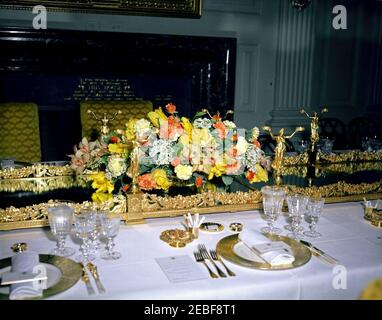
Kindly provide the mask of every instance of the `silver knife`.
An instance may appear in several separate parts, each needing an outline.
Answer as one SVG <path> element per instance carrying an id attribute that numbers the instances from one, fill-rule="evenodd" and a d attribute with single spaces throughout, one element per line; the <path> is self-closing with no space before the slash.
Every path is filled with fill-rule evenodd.
<path id="1" fill-rule="evenodd" d="M 97 268 L 93 263 L 89 262 L 87 265 L 87 267 L 92 275 L 95 281 L 97 288 L 100 294 L 101 293 L 106 293 L 106 291 L 99 278 L 99 274 L 98 273 Z"/>
<path id="2" fill-rule="evenodd" d="M 336 259 L 332 257 L 320 249 L 316 247 L 308 241 L 300 240 L 300 242 L 311 249 L 312 249 L 318 254 L 323 257 L 327 259 L 328 262 L 332 264 L 336 264 L 340 262 Z"/>

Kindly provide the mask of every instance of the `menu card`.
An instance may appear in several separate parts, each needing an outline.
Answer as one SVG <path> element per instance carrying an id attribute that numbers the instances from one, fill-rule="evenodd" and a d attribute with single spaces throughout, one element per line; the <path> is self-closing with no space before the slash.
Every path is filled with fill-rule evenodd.
<path id="1" fill-rule="evenodd" d="M 199 280 L 205 279 L 208 277 L 201 270 L 198 266 L 196 262 L 187 255 L 177 256 L 158 258 L 155 259 L 166 276 L 170 282 L 174 283 L 178 283 Z"/>

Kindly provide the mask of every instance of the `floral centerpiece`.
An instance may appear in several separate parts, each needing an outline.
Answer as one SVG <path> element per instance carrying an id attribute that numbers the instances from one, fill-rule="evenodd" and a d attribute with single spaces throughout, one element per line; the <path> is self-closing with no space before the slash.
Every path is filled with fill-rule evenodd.
<path id="1" fill-rule="evenodd" d="M 241 177 L 252 183 L 268 180 L 269 161 L 261 149 L 258 141 L 259 129 L 254 127 L 247 138 L 245 129 L 238 129 L 232 121 L 226 120 L 218 114 L 211 116 L 207 110 L 199 111 L 191 122 L 187 117 L 179 117 L 174 104 L 170 103 L 164 109 L 160 108 L 148 113 L 147 119 L 131 119 L 126 125 L 125 130 L 110 131 L 107 135 L 102 135 L 97 141 L 89 142 L 84 138 L 71 156 L 71 167 L 80 174 L 87 170 L 96 171 L 92 177 L 92 187 L 96 190 L 92 197 L 93 201 L 102 202 L 110 199 L 115 194 L 122 194 L 128 192 L 131 187 L 134 175 L 140 189 L 149 192 L 156 190 L 168 191 L 172 186 L 194 186 L 198 191 L 215 190 L 219 181 L 225 186 L 229 186 L 236 179 Z M 139 159 L 138 169 L 134 173 L 134 156 Z"/>

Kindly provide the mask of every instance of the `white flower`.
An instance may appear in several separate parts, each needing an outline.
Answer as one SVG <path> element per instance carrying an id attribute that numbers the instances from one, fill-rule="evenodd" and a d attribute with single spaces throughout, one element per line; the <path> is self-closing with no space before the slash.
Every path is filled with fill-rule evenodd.
<path id="1" fill-rule="evenodd" d="M 107 170 L 106 175 L 115 178 L 120 176 L 125 172 L 127 168 L 127 163 L 126 165 L 125 159 L 118 156 L 113 155 L 108 158 L 108 162 L 106 172 Z"/>
<path id="2" fill-rule="evenodd" d="M 229 129 L 233 129 L 236 128 L 236 124 L 233 122 L 228 120 L 224 120 L 226 121 L 223 121 L 224 125 Z"/>
<path id="3" fill-rule="evenodd" d="M 169 165 L 174 156 L 174 152 L 173 143 L 170 141 L 162 139 L 159 139 L 154 141 L 151 145 L 149 149 L 149 155 L 152 159 L 153 163 L 157 165 Z"/>
<path id="4" fill-rule="evenodd" d="M 151 125 L 149 121 L 145 119 L 141 119 L 136 122 L 135 127 L 136 131 L 139 136 L 142 135 L 151 130 Z"/>
<path id="5" fill-rule="evenodd" d="M 257 139 L 259 136 L 260 131 L 258 127 L 254 127 L 252 130 L 252 138 L 257 140 Z"/>
<path id="6" fill-rule="evenodd" d="M 193 170 L 192 166 L 188 165 L 179 165 L 175 167 L 175 172 L 178 178 L 182 180 L 189 180 L 192 175 L 192 170 Z"/>
<path id="7" fill-rule="evenodd" d="M 206 118 L 196 118 L 193 123 L 193 127 L 199 129 L 207 129 L 211 128 L 212 124 L 211 120 Z"/>
<path id="8" fill-rule="evenodd" d="M 245 161 L 246 167 L 250 170 L 254 172 L 257 172 L 256 164 L 258 164 L 262 158 L 263 152 L 260 148 L 257 148 L 251 144 L 250 145 L 249 143 L 248 148 L 245 154 Z"/>
<path id="9" fill-rule="evenodd" d="M 243 136 L 239 136 L 238 138 L 236 148 L 239 156 L 240 155 L 245 154 L 247 150 L 249 145 L 245 138 Z"/>

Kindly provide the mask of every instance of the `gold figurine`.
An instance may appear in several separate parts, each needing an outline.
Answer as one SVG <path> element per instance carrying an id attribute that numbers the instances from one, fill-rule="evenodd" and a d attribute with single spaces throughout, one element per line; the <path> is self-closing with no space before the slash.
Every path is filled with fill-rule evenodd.
<path id="1" fill-rule="evenodd" d="M 119 110 L 110 118 L 107 117 L 107 113 L 106 112 L 103 114 L 103 118 L 101 118 L 97 117 L 95 113 L 91 110 L 89 109 L 87 112 L 87 113 L 92 115 L 94 119 L 102 123 L 100 130 L 102 137 L 103 137 L 109 134 L 110 128 L 109 130 L 108 124 L 109 122 L 114 120 L 118 114 L 122 114 L 122 112 L 123 111 Z"/>
<path id="2" fill-rule="evenodd" d="M 310 147 L 312 152 L 316 151 L 316 147 L 317 143 L 319 140 L 319 117 L 317 113 L 315 111 L 311 117 L 304 109 L 301 109 L 300 112 L 301 114 L 305 114 L 311 121 L 311 135 L 310 139 L 311 143 Z M 321 114 L 329 112 L 327 111 L 329 110 L 325 107 L 321 110 Z"/>
<path id="3" fill-rule="evenodd" d="M 130 189 L 130 193 L 135 194 L 143 193 L 142 192 L 139 187 L 138 183 L 139 169 L 139 156 L 140 144 L 137 140 L 136 138 L 131 142 L 132 144 L 132 151 L 130 156 L 131 160 L 129 169 L 128 170 L 128 175 L 132 180 L 131 188 Z"/>
<path id="4" fill-rule="evenodd" d="M 274 160 L 272 164 L 272 168 L 274 169 L 274 175 L 277 186 L 281 184 L 281 179 L 283 164 L 283 162 L 286 150 L 286 146 L 285 145 L 286 139 L 291 139 L 297 132 L 301 132 L 304 131 L 304 127 L 297 127 L 293 133 L 291 135 L 287 136 L 285 134 L 285 129 L 281 128 L 278 135 L 274 135 L 272 131 L 272 128 L 268 126 L 264 126 L 262 129 L 265 131 L 269 132 L 270 135 L 272 139 L 276 141 L 275 153 Z"/>

